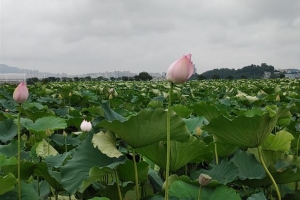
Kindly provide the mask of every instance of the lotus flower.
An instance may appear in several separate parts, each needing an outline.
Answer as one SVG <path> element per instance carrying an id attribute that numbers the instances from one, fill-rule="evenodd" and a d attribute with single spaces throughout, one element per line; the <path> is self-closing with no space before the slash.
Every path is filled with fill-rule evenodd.
<path id="1" fill-rule="evenodd" d="M 16 88 L 14 91 L 13 96 L 14 101 L 18 103 L 22 103 L 26 101 L 28 98 L 29 94 L 28 89 L 25 83 L 23 82 L 21 82 Z"/>
<path id="2" fill-rule="evenodd" d="M 85 132 L 89 132 L 92 128 L 92 126 L 91 122 L 89 122 L 85 120 L 84 119 L 80 126 L 81 130 Z"/>
<path id="3" fill-rule="evenodd" d="M 185 55 L 181 58 L 172 63 L 169 67 L 167 71 L 166 78 L 167 80 L 172 82 L 175 83 L 184 83 L 187 79 L 191 77 L 194 72 L 194 67 L 192 62 L 191 61 L 191 54 L 187 54 L 189 55 Z"/>

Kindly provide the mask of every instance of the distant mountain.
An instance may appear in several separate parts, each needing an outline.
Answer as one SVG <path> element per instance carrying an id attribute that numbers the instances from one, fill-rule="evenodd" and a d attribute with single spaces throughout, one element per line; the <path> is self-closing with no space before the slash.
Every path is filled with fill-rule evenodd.
<path id="1" fill-rule="evenodd" d="M 22 71 L 22 70 L 16 67 L 11 67 L 7 65 L 3 64 L 0 64 L 0 73 L 25 73 L 23 72 Z"/>
<path id="2" fill-rule="evenodd" d="M 39 70 L 34 70 L 22 69 L 15 67 L 11 67 L 7 65 L 3 64 L 0 64 L 0 73 L 19 73 L 26 74 L 26 77 L 29 78 L 35 77 L 39 78 L 52 77 L 60 77 L 67 76 L 67 74 L 57 74 L 46 72 L 39 72 Z"/>

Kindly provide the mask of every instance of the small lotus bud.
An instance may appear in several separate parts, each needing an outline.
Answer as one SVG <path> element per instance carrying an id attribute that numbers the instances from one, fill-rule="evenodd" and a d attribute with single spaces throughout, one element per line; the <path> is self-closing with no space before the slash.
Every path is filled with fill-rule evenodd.
<path id="1" fill-rule="evenodd" d="M 23 141 L 27 141 L 28 137 L 26 134 L 23 134 L 21 137 L 21 138 Z"/>
<path id="2" fill-rule="evenodd" d="M 275 100 L 278 101 L 280 101 L 280 95 L 277 95 Z"/>
<path id="3" fill-rule="evenodd" d="M 202 134 L 202 131 L 200 127 L 198 126 L 197 125 L 196 132 L 196 134 L 199 138 Z"/>
<path id="4" fill-rule="evenodd" d="M 91 122 L 89 122 L 85 120 L 84 119 L 80 126 L 81 130 L 85 132 L 89 132 L 92 128 L 92 126 Z"/>
<path id="5" fill-rule="evenodd" d="M 109 99 L 113 99 L 113 95 L 111 93 L 109 96 Z"/>
<path id="6" fill-rule="evenodd" d="M 199 178 L 199 182 L 201 186 L 206 186 L 210 183 L 212 179 L 209 175 L 205 174 L 201 173 L 203 174 L 200 174 Z"/>
<path id="7" fill-rule="evenodd" d="M 25 83 L 23 82 L 21 82 L 16 88 L 14 91 L 13 96 L 14 101 L 18 103 L 22 103 L 26 101 L 28 98 L 29 94 L 28 89 Z"/>
<path id="8" fill-rule="evenodd" d="M 47 128 L 46 133 L 46 134 L 49 138 L 52 134 L 49 128 Z"/>
<path id="9" fill-rule="evenodd" d="M 64 130 L 62 135 L 64 135 L 62 136 L 66 138 L 67 136 L 67 134 Z"/>

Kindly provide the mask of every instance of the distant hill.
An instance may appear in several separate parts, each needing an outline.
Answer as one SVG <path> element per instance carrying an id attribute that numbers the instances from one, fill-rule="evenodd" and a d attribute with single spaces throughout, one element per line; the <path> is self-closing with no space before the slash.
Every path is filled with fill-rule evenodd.
<path id="1" fill-rule="evenodd" d="M 233 69 L 223 68 L 210 70 L 205 72 L 199 75 L 203 78 L 211 79 L 218 78 L 223 79 L 227 79 L 232 78 L 230 79 L 247 78 L 261 78 L 264 76 L 264 72 L 271 72 L 272 75 L 275 69 L 272 65 L 268 65 L 265 63 L 263 63 L 260 65 L 261 66 L 252 64 L 253 65 L 246 66 L 240 69 Z"/>
<path id="2" fill-rule="evenodd" d="M 3 64 L 0 64 L 0 73 L 23 73 L 24 69 L 23 71 L 20 69 L 16 67 L 11 67 L 7 65 Z"/>
<path id="3" fill-rule="evenodd" d="M 35 77 L 39 78 L 50 77 L 54 77 L 67 76 L 67 74 L 57 74 L 46 72 L 39 72 L 39 70 L 34 70 L 22 69 L 15 67 L 11 67 L 5 64 L 0 64 L 0 73 L 19 73 L 26 74 L 27 79 L 28 78 Z"/>

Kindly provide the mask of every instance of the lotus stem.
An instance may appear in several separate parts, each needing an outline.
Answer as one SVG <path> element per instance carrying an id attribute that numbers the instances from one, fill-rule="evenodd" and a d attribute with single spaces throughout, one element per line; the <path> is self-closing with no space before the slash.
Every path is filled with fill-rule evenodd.
<path id="1" fill-rule="evenodd" d="M 21 176 L 20 167 L 21 157 L 20 159 L 21 155 L 21 135 L 20 130 L 21 132 L 20 125 L 21 109 L 21 103 L 19 103 L 18 108 L 18 113 L 19 111 L 18 116 L 18 196 L 19 200 L 21 200 Z"/>
<path id="2" fill-rule="evenodd" d="M 257 147 L 258 151 L 259 158 L 265 170 L 272 182 L 275 188 L 278 198 L 278 200 L 281 200 L 281 195 L 277 184 L 275 180 L 270 172 L 267 167 L 263 159 L 261 147 L 259 146 Z"/>
<path id="3" fill-rule="evenodd" d="M 216 159 L 216 164 L 218 164 L 219 163 L 219 160 L 218 160 L 217 143 L 214 141 L 214 152 L 215 152 L 215 159 Z M 214 139 L 215 140 L 215 139 Z"/>
<path id="4" fill-rule="evenodd" d="M 135 178 L 136 192 L 136 196 L 137 200 L 141 199 L 139 197 L 139 190 L 138 175 L 137 165 L 136 161 L 135 156 L 136 155 L 134 149 L 133 150 L 133 160 L 134 164 Z"/>
<path id="5" fill-rule="evenodd" d="M 168 110 L 167 111 L 167 151 L 166 168 L 166 174 L 165 178 L 166 182 L 165 189 L 165 200 L 168 200 L 169 195 L 168 192 L 169 186 L 169 182 L 170 164 L 170 157 L 171 141 L 170 136 L 171 112 L 172 97 L 173 85 L 174 85 L 171 81 L 171 86 L 169 92 Z"/>
<path id="6" fill-rule="evenodd" d="M 201 194 L 202 186 L 200 184 L 198 195 L 198 200 L 201 200 Z"/>
<path id="7" fill-rule="evenodd" d="M 114 168 L 114 171 L 116 182 L 117 187 L 118 191 L 119 199 L 122 200 L 122 194 L 120 189 L 118 175 L 116 170 Z"/>

